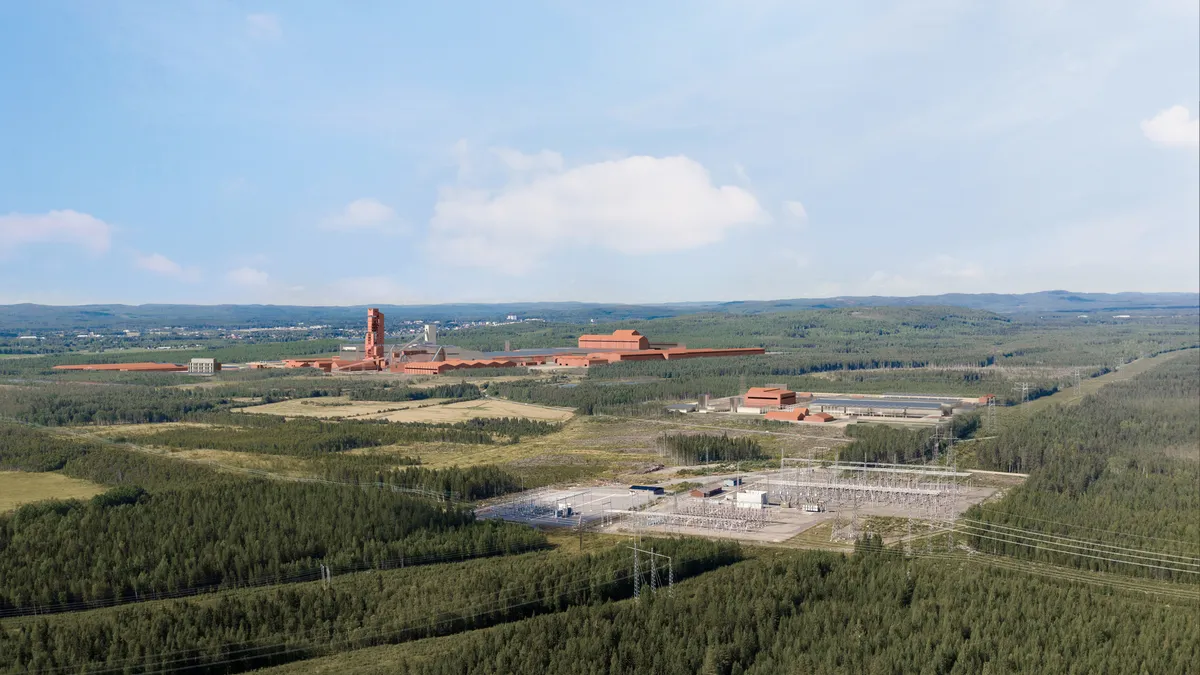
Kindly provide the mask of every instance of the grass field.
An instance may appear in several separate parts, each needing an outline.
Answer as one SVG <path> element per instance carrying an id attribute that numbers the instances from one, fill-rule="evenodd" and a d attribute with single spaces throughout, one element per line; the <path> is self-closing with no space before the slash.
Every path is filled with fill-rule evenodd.
<path id="1" fill-rule="evenodd" d="M 11 510 L 23 504 L 52 498 L 65 499 L 75 498 L 86 499 L 105 491 L 105 486 L 83 480 L 74 479 L 55 473 L 34 473 L 1 471 L 0 476 L 0 512 Z"/>

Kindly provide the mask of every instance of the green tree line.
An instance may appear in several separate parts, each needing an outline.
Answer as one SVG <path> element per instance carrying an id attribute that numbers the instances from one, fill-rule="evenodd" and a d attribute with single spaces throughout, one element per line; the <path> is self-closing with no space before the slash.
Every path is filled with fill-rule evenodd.
<path id="1" fill-rule="evenodd" d="M 417 568 L 335 576 L 328 589 L 318 583 L 294 584 L 281 588 L 226 593 L 218 597 L 149 604 L 25 622 L 10 631 L 0 632 L 0 665 L 0 672 L 29 673 L 58 668 L 83 673 L 109 668 L 130 674 L 167 668 L 174 672 L 237 672 L 322 654 L 460 632 L 566 609 L 577 605 L 600 604 L 632 595 L 630 551 L 621 544 L 585 556 L 547 552 Z M 740 559 L 737 544 L 699 540 L 645 539 L 644 545 L 674 558 L 674 577 L 680 581 Z"/>
<path id="2" fill-rule="evenodd" d="M 664 433 L 657 436 L 656 443 L 659 448 L 678 461 L 690 464 L 717 462 L 740 461 L 767 458 L 758 440 L 750 436 L 729 436 L 727 432 L 721 435 L 707 434 Z"/>
<path id="3" fill-rule="evenodd" d="M 126 488 L 88 500 L 52 500 L 28 505 L 0 518 L 0 609 L 27 609 L 91 601 L 129 600 L 195 588 L 212 589 L 268 579 L 283 581 L 311 574 L 321 563 L 337 567 L 385 565 L 405 557 L 490 555 L 544 545 L 544 536 L 528 527 L 498 522 L 476 522 L 470 510 L 379 489 L 260 480 L 242 480 L 148 493 Z"/>

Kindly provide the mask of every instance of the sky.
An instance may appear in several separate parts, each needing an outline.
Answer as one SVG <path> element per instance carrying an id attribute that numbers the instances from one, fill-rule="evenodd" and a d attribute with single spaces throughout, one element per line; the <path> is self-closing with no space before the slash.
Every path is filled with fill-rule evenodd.
<path id="1" fill-rule="evenodd" d="M 44 0 L 0 3 L 0 303 L 258 303 L 324 305 L 539 301 L 654 302 L 977 292 L 1200 291 L 1200 0 L 1091 0 L 771 2 L 766 0 L 621 2 L 286 2 Z"/>

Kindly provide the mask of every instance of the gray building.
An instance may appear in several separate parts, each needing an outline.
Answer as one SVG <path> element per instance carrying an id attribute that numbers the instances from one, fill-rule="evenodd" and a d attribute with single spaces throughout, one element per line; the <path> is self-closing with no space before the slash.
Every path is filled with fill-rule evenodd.
<path id="1" fill-rule="evenodd" d="M 221 370 L 221 363 L 212 358 L 194 358 L 190 360 L 188 367 L 188 373 L 193 374 L 212 375 Z"/>

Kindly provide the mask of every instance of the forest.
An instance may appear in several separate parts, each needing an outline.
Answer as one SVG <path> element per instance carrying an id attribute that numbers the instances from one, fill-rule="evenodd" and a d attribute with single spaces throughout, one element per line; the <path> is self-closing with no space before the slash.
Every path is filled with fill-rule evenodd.
<path id="1" fill-rule="evenodd" d="M 982 565 L 875 553 L 866 548 L 853 555 L 811 551 L 777 551 L 712 571 L 677 585 L 672 596 L 661 593 L 641 600 L 571 607 L 562 612 L 396 648 L 380 647 L 337 657 L 337 672 L 354 675 L 391 673 L 445 675 L 500 675 L 506 673 L 544 673 L 548 675 L 619 675 L 646 672 L 683 675 L 749 675 L 773 673 L 932 673 L 952 675 L 982 673 L 1188 673 L 1200 657 L 1200 617 L 1193 603 L 1156 602 L 1111 587 L 1080 584 Z M 269 675 L 300 673 L 334 661 L 325 659 L 267 671 Z"/>
<path id="2" fill-rule="evenodd" d="M 1082 366 L 1110 365 L 1165 351 L 1200 346 L 1193 315 L 1140 316 L 1137 322 L 1081 320 L 1077 314 L 1008 316 L 980 310 L 944 307 L 868 307 L 775 312 L 751 315 L 707 313 L 604 325 L 603 331 L 633 327 L 657 342 L 683 342 L 693 348 L 756 347 L 802 355 L 814 370 L 925 365 Z M 514 349 L 541 348 L 573 344 L 580 333 L 593 329 L 585 325 L 536 322 L 455 330 L 453 342 L 467 349 L 499 350 L 507 339 Z M 654 362 L 620 364 L 634 369 L 660 367 Z"/>
<path id="3" fill-rule="evenodd" d="M 240 415 L 221 419 L 235 421 L 237 426 L 174 427 L 148 434 L 116 435 L 111 438 L 115 441 L 185 448 L 205 448 L 280 455 L 311 456 L 365 448 L 422 442 L 439 442 L 477 444 L 492 444 L 498 437 L 505 443 L 524 436 L 538 436 L 556 432 L 562 427 L 558 424 L 521 418 L 478 418 L 454 423 L 391 423 L 384 421 L 358 420 L 325 421 L 305 418 L 285 419 L 281 417 Z"/>
<path id="4" fill-rule="evenodd" d="M 341 568 L 389 566 L 426 558 L 465 557 L 515 552 L 544 545 L 545 537 L 526 527 L 496 522 L 474 522 L 472 510 L 384 490 L 252 479 L 157 491 L 121 487 L 87 501 L 48 501 L 30 504 L 0 518 L 0 609 L 45 609 L 81 602 L 138 599 L 188 590 L 310 578 L 320 564 Z"/>
<path id="5" fill-rule="evenodd" d="M 1200 575 L 1161 568 L 1191 569 L 1182 564 L 1158 564 L 1164 555 L 1185 556 L 1200 561 L 1200 498 L 1200 415 L 1196 414 L 1200 392 L 1200 353 L 1189 351 L 1127 381 L 1110 384 L 1076 403 L 1055 405 L 1005 424 L 994 438 L 978 441 L 975 460 L 984 468 L 1030 472 L 1029 479 L 999 502 L 972 508 L 966 515 L 973 545 L 982 550 L 1093 569 L 1195 582 Z M 1079 548 L 1065 544 L 1062 536 L 1103 541 L 1107 546 Z M 1049 535 L 1035 541 L 1007 527 Z"/>
<path id="6" fill-rule="evenodd" d="M 963 308 L 856 307 L 740 315 L 697 313 L 602 327 L 635 327 L 656 341 L 681 341 L 692 347 L 762 345 L 774 353 L 760 357 L 631 362 L 568 373 L 507 370 L 426 381 L 294 371 L 248 371 L 201 379 L 162 373 L 55 373 L 50 365 L 92 358 L 144 360 L 147 353 L 59 354 L 0 361 L 0 471 L 39 472 L 92 483 L 94 498 L 36 500 L 0 515 L 0 673 L 201 672 L 307 672 L 316 665 L 342 673 L 776 673 L 1187 672 L 1200 658 L 1200 494 L 1200 354 L 1195 350 L 1160 358 L 1151 369 L 1075 400 L 1020 406 L 1013 382 L 1031 383 L 1030 399 L 1055 392 L 1074 378 L 1100 375 L 1139 357 L 1200 345 L 1195 313 L 1085 321 L 1076 315 L 1003 315 Z M 639 544 L 673 558 L 671 588 L 651 591 L 643 557 L 639 600 L 633 601 L 632 540 L 606 531 L 541 529 L 475 518 L 477 502 L 544 485 L 631 484 L 647 464 L 734 462 L 776 456 L 791 432 L 834 438 L 839 430 L 796 430 L 761 420 L 686 419 L 707 430 L 669 428 L 662 402 L 735 394 L 765 383 L 783 383 L 797 391 L 894 392 L 1000 396 L 999 426 L 980 413 L 957 416 L 946 431 L 872 423 L 851 424 L 837 454 L 843 461 L 941 463 L 1029 475 L 955 521 L 947 533 L 904 544 L 869 535 L 845 554 L 790 548 L 825 544 L 829 532 L 766 545 L 644 535 Z M 302 398 L 335 407 L 353 401 L 437 402 L 486 397 L 566 407 L 600 417 L 555 423 L 513 418 L 434 423 L 279 417 L 240 410 L 261 403 Z M 446 341 L 466 347 L 569 345 L 585 325 L 526 322 L 450 331 Z M 206 343 L 196 354 L 256 358 L 330 346 L 312 340 L 267 344 Z"/>
<path id="7" fill-rule="evenodd" d="M 767 458 L 758 439 L 748 436 L 740 436 L 730 437 L 727 432 L 721 435 L 701 434 L 662 433 L 656 440 L 656 444 L 667 454 L 678 461 L 687 464 L 707 464 L 713 462 L 732 462 Z"/>
<path id="8" fill-rule="evenodd" d="M 430 636 L 451 634 L 582 605 L 600 604 L 629 597 L 633 592 L 627 547 L 618 545 L 579 555 L 545 552 L 458 563 L 443 563 L 424 568 L 387 569 L 334 577 L 327 588 L 321 583 L 299 583 L 281 587 L 24 621 L 13 631 L 0 632 L 0 664 L 26 664 L 28 671 L 18 667 L 0 672 L 35 672 L 48 669 L 68 669 L 78 673 L 110 668 L 132 673 L 169 669 L 181 672 L 212 672 L 205 667 L 221 665 L 220 672 L 232 672 L 373 645 L 399 643 Z M 680 581 L 740 560 L 738 545 L 694 539 L 648 539 L 643 544 L 673 558 L 673 577 Z"/>

